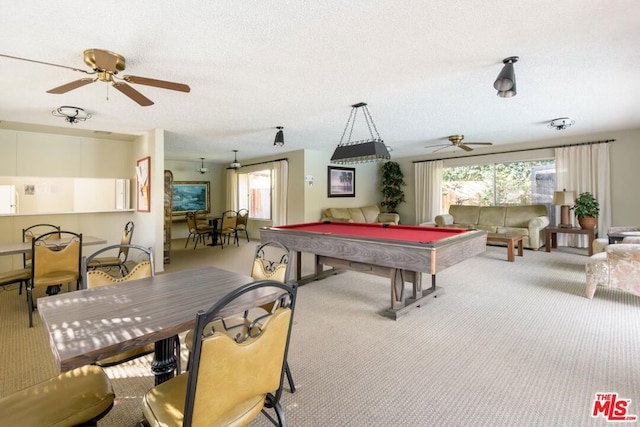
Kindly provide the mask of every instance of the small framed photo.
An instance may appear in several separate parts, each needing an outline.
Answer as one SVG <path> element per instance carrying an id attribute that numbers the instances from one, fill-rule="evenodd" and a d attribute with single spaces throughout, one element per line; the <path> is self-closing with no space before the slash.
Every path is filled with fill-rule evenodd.
<path id="1" fill-rule="evenodd" d="M 150 212 L 150 161 L 150 157 L 146 157 L 137 161 L 136 170 L 137 186 L 136 184 L 137 192 L 137 211 L 142 212 Z"/>
<path id="2" fill-rule="evenodd" d="M 356 183 L 355 168 L 339 167 L 328 166 L 328 197 L 355 197 L 355 188 Z"/>

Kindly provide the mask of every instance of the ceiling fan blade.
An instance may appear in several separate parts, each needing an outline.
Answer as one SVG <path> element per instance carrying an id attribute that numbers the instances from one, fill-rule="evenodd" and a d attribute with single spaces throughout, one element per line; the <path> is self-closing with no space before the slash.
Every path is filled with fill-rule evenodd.
<path id="1" fill-rule="evenodd" d="M 35 60 L 24 58 L 8 55 L 4 54 L 0 54 L 1 57 L 5 57 L 7 58 L 20 60 L 30 62 L 38 63 L 40 64 L 54 66 L 62 68 L 70 69 L 74 71 L 82 72 L 88 74 L 93 74 L 93 72 L 90 72 L 79 68 L 62 65 Z"/>
<path id="2" fill-rule="evenodd" d="M 56 94 L 62 94 L 94 82 L 96 80 L 92 78 L 84 78 L 82 79 L 76 80 L 58 87 L 48 90 L 47 89 L 47 93 Z"/>
<path id="3" fill-rule="evenodd" d="M 450 144 L 447 144 L 443 146 L 442 147 L 437 149 L 433 151 L 431 152 L 433 153 L 437 153 L 435 152 L 441 151 L 449 147 L 453 147 L 455 150 L 455 146 L 454 146 Z"/>
<path id="4" fill-rule="evenodd" d="M 471 145 L 483 145 L 487 146 L 492 145 L 494 144 L 491 142 L 469 142 L 464 144 Z"/>
<path id="5" fill-rule="evenodd" d="M 130 75 L 126 75 L 121 77 L 126 81 L 130 83 L 146 85 L 161 88 L 184 92 L 190 92 L 190 88 L 187 84 L 178 83 L 143 77 Z"/>
<path id="6" fill-rule="evenodd" d="M 461 148 L 466 151 L 473 151 L 473 148 L 470 147 L 463 143 L 459 143 L 457 146 L 460 148 Z"/>
<path id="7" fill-rule="evenodd" d="M 98 69 L 107 71 L 112 72 L 118 72 L 116 66 L 118 58 L 114 55 L 107 51 L 98 49 L 93 49 L 92 52 L 94 56 L 95 60 L 95 65 Z"/>
<path id="8" fill-rule="evenodd" d="M 130 86 L 125 83 L 117 82 L 113 82 L 113 86 L 118 90 L 133 100 L 137 103 L 142 106 L 149 106 L 154 104 L 152 101 Z"/>
<path id="9" fill-rule="evenodd" d="M 449 146 L 452 144 L 448 144 L 448 143 L 446 144 L 441 144 L 426 146 L 423 148 L 427 148 L 427 149 L 439 147 L 445 146 Z"/>

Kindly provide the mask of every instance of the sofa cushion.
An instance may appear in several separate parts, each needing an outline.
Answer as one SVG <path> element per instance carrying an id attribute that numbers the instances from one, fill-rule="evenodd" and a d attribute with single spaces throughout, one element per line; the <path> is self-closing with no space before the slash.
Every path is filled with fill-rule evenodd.
<path id="1" fill-rule="evenodd" d="M 479 216 L 480 206 L 462 205 L 453 205 L 449 207 L 449 212 L 455 219 L 455 223 L 462 224 L 477 224 Z"/>
<path id="2" fill-rule="evenodd" d="M 350 209 L 344 208 L 329 208 L 326 210 L 330 213 L 329 214 L 328 216 L 333 218 L 335 219 L 342 218 L 346 219 L 351 217 L 349 210 Z"/>
<path id="3" fill-rule="evenodd" d="M 545 205 L 527 205 L 525 206 L 509 206 L 507 210 L 506 217 L 504 222 L 504 226 L 511 227 L 528 228 L 532 216 L 547 216 L 547 210 Z"/>
<path id="4" fill-rule="evenodd" d="M 472 229 L 482 230 L 486 231 L 490 233 L 496 233 L 499 227 L 495 225 L 486 225 L 479 224 L 475 225 L 471 225 L 467 226 L 467 228 Z"/>
<path id="5" fill-rule="evenodd" d="M 512 236 L 528 236 L 529 234 L 529 229 L 527 228 L 509 227 L 505 227 L 499 226 L 501 227 L 497 227 L 497 233 Z"/>
<path id="6" fill-rule="evenodd" d="M 380 212 L 379 208 L 375 205 L 370 205 L 372 206 L 366 206 L 361 208 L 361 211 L 367 223 L 373 223 L 377 222 L 378 216 Z M 358 222 L 360 221 L 355 221 Z"/>
<path id="7" fill-rule="evenodd" d="M 367 220 L 364 215 L 361 208 L 348 208 L 348 211 L 350 215 L 350 218 L 355 222 L 359 223 L 372 222 Z"/>
<path id="8" fill-rule="evenodd" d="M 489 225 L 500 226 L 505 224 L 505 217 L 507 208 L 504 206 L 481 206 L 479 213 L 478 225 Z"/>

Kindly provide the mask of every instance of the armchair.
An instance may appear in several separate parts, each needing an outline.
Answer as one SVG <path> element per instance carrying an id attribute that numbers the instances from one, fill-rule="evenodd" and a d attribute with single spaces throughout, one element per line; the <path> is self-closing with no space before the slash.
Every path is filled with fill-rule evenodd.
<path id="1" fill-rule="evenodd" d="M 640 296 L 640 237 L 625 237 L 621 243 L 608 245 L 603 252 L 597 253 L 591 256 L 587 262 L 585 267 L 586 271 L 586 288 L 585 293 L 586 297 L 590 299 L 594 296 L 597 286 L 602 286 L 620 289 Z"/>

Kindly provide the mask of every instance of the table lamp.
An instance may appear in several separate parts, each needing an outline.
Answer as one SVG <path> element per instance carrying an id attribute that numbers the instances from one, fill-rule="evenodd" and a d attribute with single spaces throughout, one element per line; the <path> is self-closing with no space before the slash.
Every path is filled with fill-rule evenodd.
<path id="1" fill-rule="evenodd" d="M 567 191 L 565 188 L 561 191 L 555 191 L 552 204 L 561 206 L 561 215 L 559 227 L 564 228 L 571 228 L 572 226 L 569 213 L 570 205 L 573 205 L 575 202 L 575 191 Z"/>

